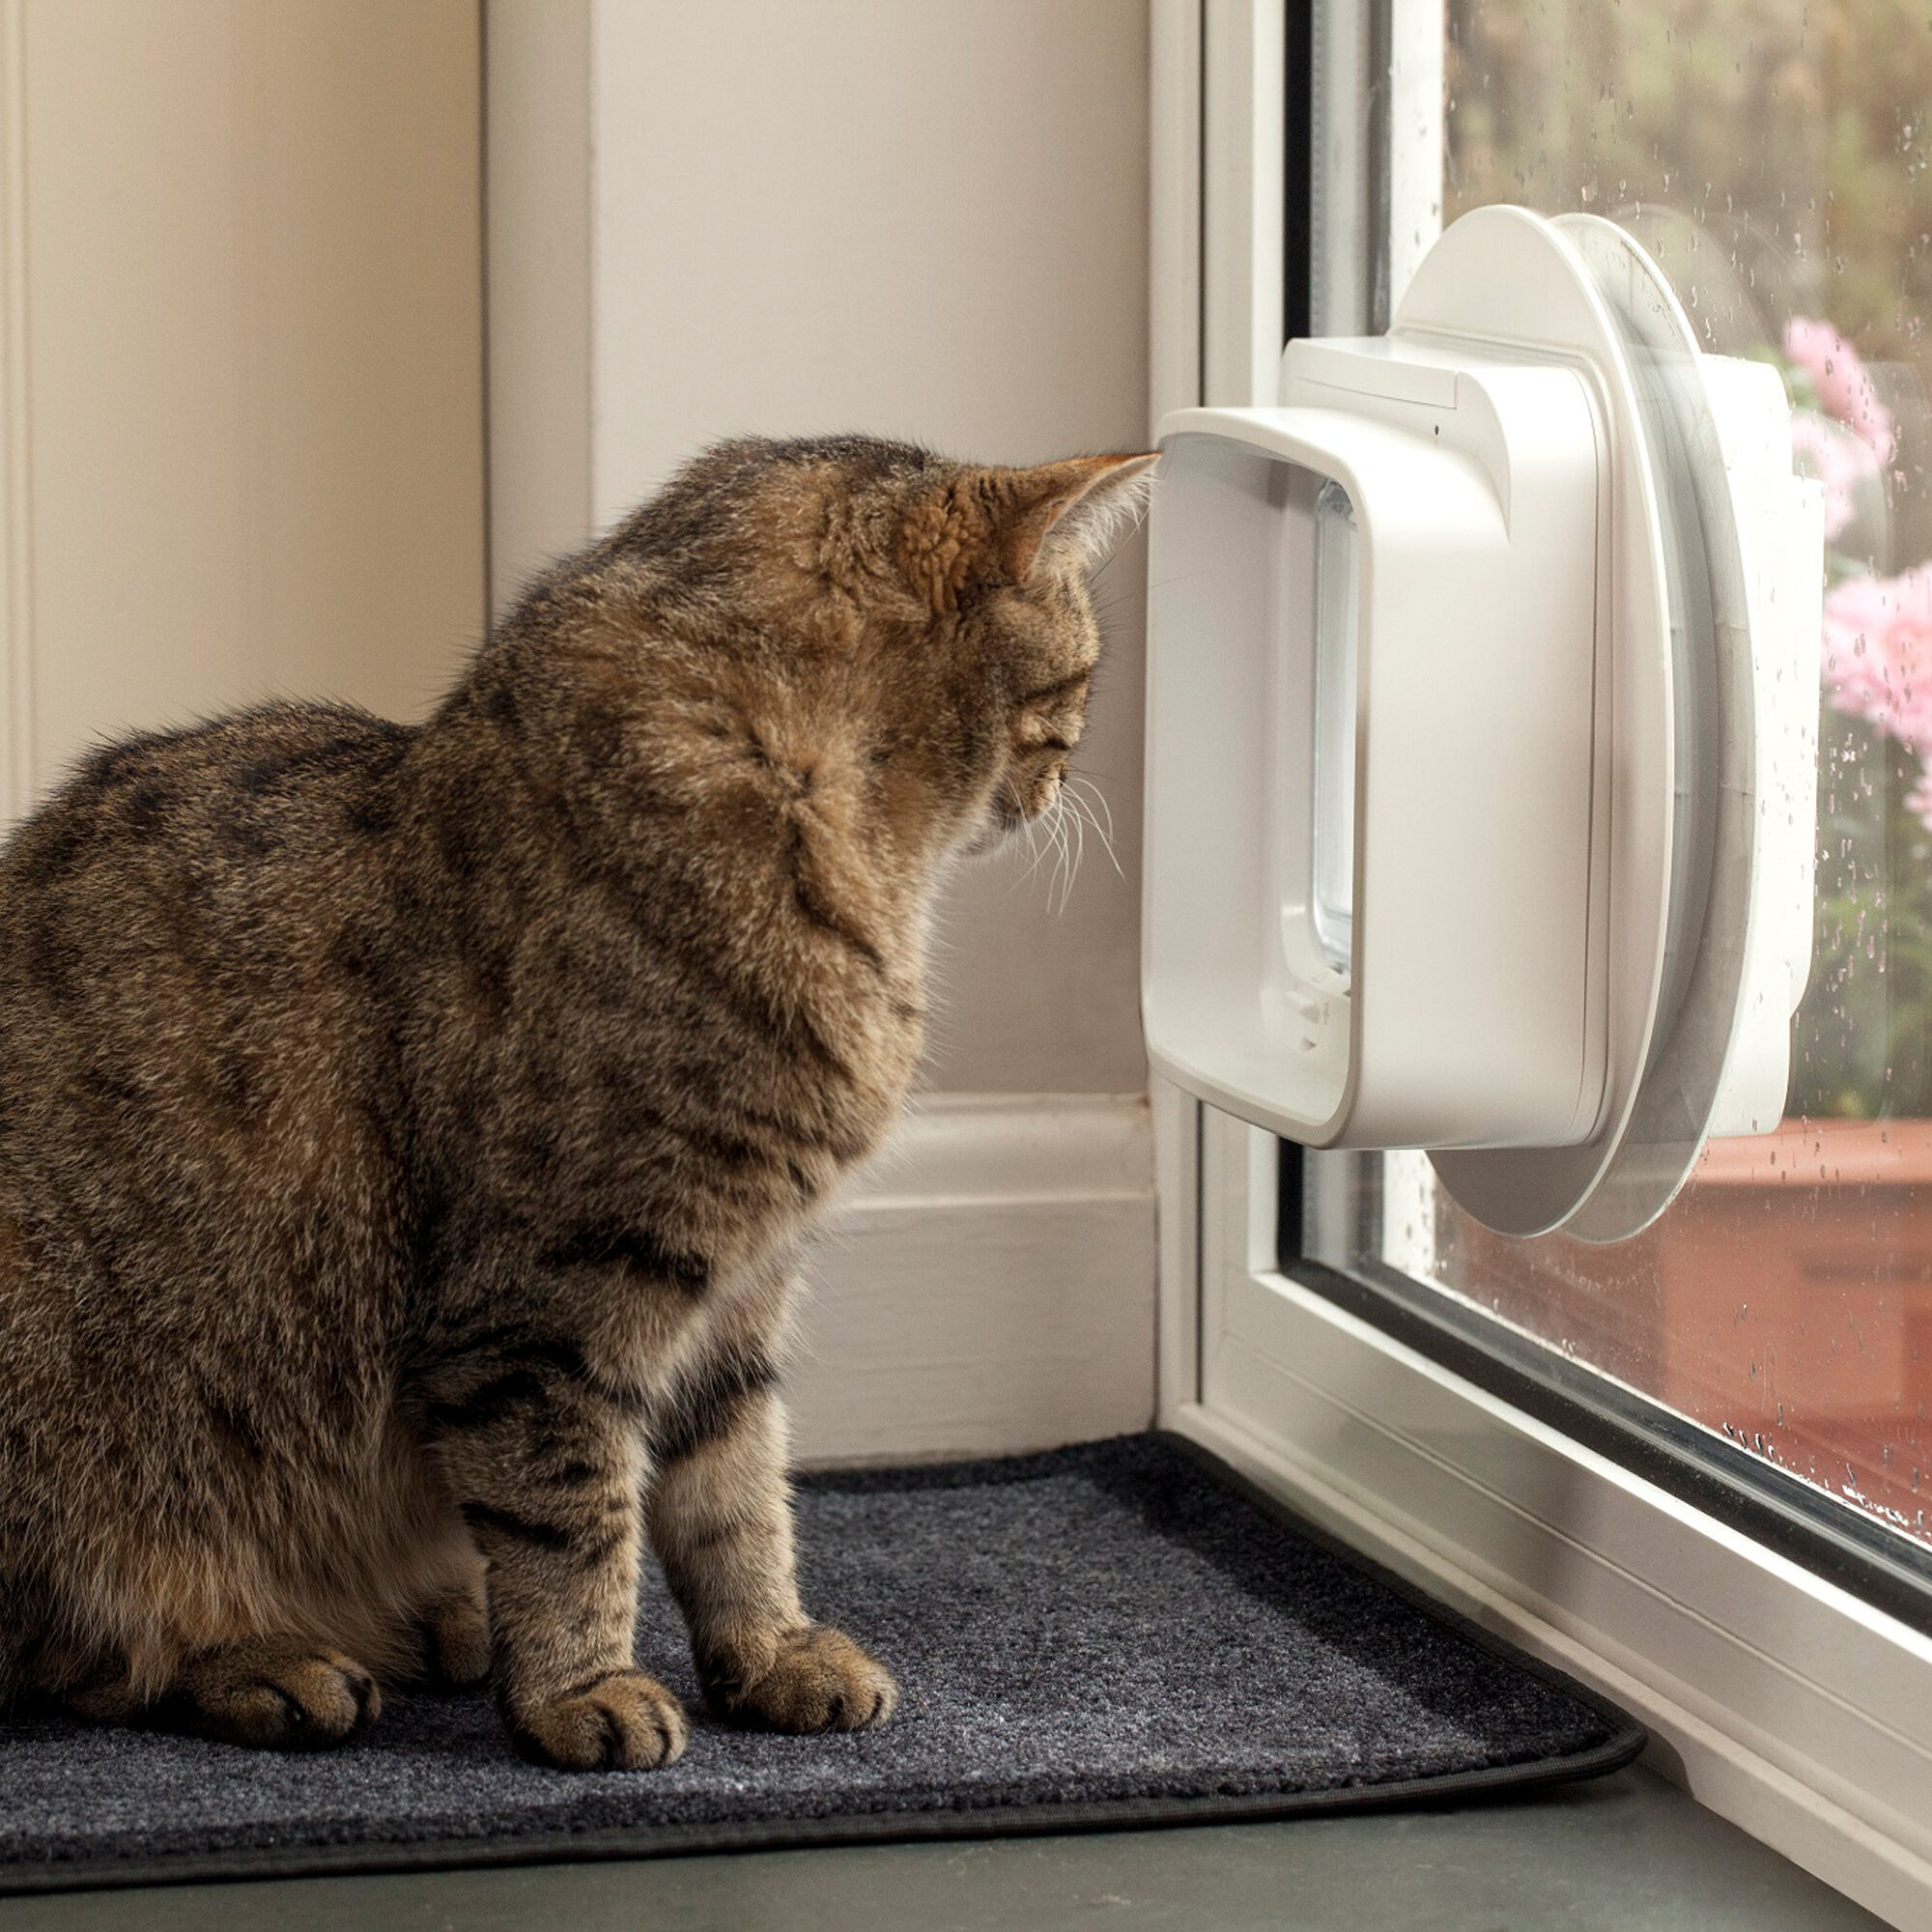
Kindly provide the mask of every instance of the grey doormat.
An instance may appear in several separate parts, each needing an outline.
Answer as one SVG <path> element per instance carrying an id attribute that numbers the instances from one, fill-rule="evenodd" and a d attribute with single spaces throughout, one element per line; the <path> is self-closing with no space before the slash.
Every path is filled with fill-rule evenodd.
<path id="1" fill-rule="evenodd" d="M 284 1756 L 168 1736 L 38 1719 L 0 1727 L 0 1891 L 839 1842 L 1186 1823 L 1423 1802 L 1604 1774 L 1634 1757 L 1645 1735 L 1618 1710 L 1340 1552 L 1175 1438 L 1149 1435 L 999 1462 L 805 1478 L 797 1504 L 807 1605 L 872 1646 L 901 1679 L 900 1715 L 882 1732 L 800 1739 L 740 1733 L 699 1719 L 683 1760 L 665 1772 L 568 1775 L 518 1763 L 485 1696 L 396 1698 L 365 1738 L 330 1754 Z M 691 1703 L 696 1692 L 681 1626 L 653 1586 L 640 1623 L 640 1657 Z"/>

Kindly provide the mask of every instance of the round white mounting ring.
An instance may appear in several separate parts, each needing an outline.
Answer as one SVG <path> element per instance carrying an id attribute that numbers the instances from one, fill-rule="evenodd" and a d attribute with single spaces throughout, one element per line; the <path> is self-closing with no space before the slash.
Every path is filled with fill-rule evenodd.
<path id="1" fill-rule="evenodd" d="M 1644 250 L 1614 222 L 1580 213 L 1545 223 L 1517 210 L 1494 209 L 1458 224 L 1445 238 L 1512 248 L 1509 231 L 1542 230 L 1592 318 L 1573 342 L 1600 374 L 1610 422 L 1612 489 L 1609 636 L 1611 664 L 1608 1060 L 1605 1114 L 1590 1141 L 1569 1149 L 1438 1152 L 1432 1157 L 1451 1196 L 1487 1226 L 1524 1236 L 1559 1228 L 1586 1241 L 1612 1242 L 1638 1233 L 1669 1205 L 1712 1133 L 1770 1131 L 1782 1109 L 1787 1030 L 1809 963 L 1820 538 L 1810 491 L 1792 487 L 1782 395 L 1771 371 L 1702 355 L 1679 299 Z M 1396 328 L 1480 327 L 1466 295 L 1483 270 L 1473 255 L 1436 282 L 1426 260 Z"/>

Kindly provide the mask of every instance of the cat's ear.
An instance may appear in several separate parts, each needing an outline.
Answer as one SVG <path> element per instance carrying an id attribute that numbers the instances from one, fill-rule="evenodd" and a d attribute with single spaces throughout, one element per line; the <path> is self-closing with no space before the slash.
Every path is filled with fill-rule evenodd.
<path id="1" fill-rule="evenodd" d="M 938 612 L 955 610 L 970 584 L 988 581 L 1024 583 L 1043 563 L 1070 557 L 1080 568 L 1097 565 L 1145 508 L 1156 454 L 1122 454 L 1070 459 L 1034 467 L 956 470 L 939 490 L 918 497 L 906 507 L 898 533 L 897 559 L 908 580 Z"/>
<path id="2" fill-rule="evenodd" d="M 1072 459 L 1005 472 L 1003 496 L 1010 506 L 1000 540 L 1001 560 L 1007 576 L 1015 583 L 1027 581 L 1045 559 L 1069 558 L 1084 570 L 1096 567 L 1145 513 L 1157 454 L 1118 454 Z"/>

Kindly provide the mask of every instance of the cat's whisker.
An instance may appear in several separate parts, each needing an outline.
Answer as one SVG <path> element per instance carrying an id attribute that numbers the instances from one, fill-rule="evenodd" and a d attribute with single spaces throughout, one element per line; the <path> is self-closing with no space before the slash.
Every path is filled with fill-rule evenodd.
<path id="1" fill-rule="evenodd" d="M 1074 842 L 1080 832 L 1080 820 L 1067 808 L 1067 795 L 1063 787 L 1057 791 L 1051 817 L 1060 849 L 1061 862 L 1055 868 L 1060 896 L 1055 916 L 1065 916 L 1077 872 L 1080 851 Z"/>
<path id="2" fill-rule="evenodd" d="M 1041 846 L 1038 836 L 1041 828 L 1038 819 L 1028 818 L 1024 822 L 1028 849 L 1031 855 L 1031 862 L 1015 884 L 1015 889 L 1031 881 L 1037 874 L 1046 855 L 1046 849 Z"/>
<path id="3" fill-rule="evenodd" d="M 1116 850 L 1111 810 L 1104 796 L 1091 780 L 1082 780 L 1083 783 L 1092 794 L 1092 801 L 1083 793 L 1073 793 L 1070 800 L 1074 808 L 1094 829 L 1109 861 L 1120 877 L 1124 881 L 1125 874 Z M 1107 820 L 1104 827 L 1094 812 L 1094 802 Z"/>
<path id="4" fill-rule="evenodd" d="M 1112 838 L 1095 814 L 1091 804 L 1085 798 L 1077 798 L 1074 802 L 1078 814 L 1086 826 L 1093 828 L 1107 859 L 1119 877 L 1124 880 L 1125 875 L 1114 847 Z"/>
<path id="5" fill-rule="evenodd" d="M 1065 839 L 1056 806 L 1043 812 L 1038 821 L 1045 832 L 1054 857 L 1054 865 L 1047 883 L 1047 899 L 1050 907 L 1066 861 Z"/>
<path id="6" fill-rule="evenodd" d="M 1114 825 L 1110 806 L 1103 791 L 1094 779 L 1084 774 L 1069 774 L 1065 781 L 1083 798 L 1092 798 L 1105 816 L 1105 836 L 1111 840 L 1114 835 Z M 1096 822 L 1095 830 L 1101 829 Z"/>

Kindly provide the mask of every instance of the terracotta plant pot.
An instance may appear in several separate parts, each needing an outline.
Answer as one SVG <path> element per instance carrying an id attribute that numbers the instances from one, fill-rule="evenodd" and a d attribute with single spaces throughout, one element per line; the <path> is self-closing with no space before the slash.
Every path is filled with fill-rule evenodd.
<path id="1" fill-rule="evenodd" d="M 1932 1540 L 1932 1120 L 1788 1122 L 1773 1135 L 1712 1143 L 1684 1192 L 1662 1219 L 1634 1242 L 1600 1249 L 1556 1236 L 1530 1243 L 1506 1241 L 1457 1218 L 1443 1230 L 1448 1277 L 1503 1317 L 1914 1535 Z"/>

